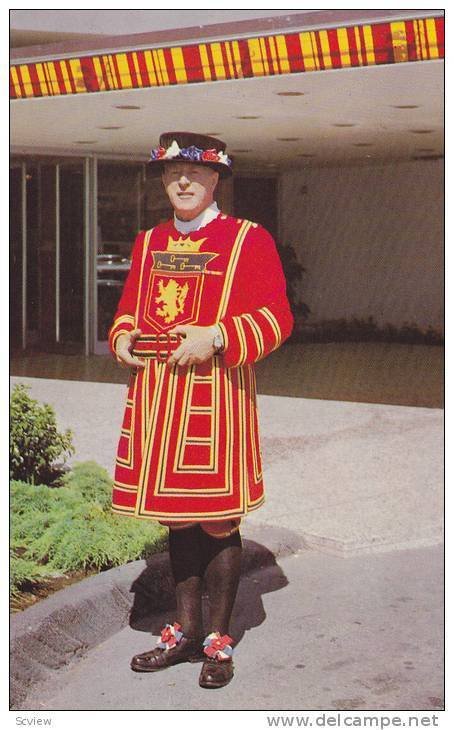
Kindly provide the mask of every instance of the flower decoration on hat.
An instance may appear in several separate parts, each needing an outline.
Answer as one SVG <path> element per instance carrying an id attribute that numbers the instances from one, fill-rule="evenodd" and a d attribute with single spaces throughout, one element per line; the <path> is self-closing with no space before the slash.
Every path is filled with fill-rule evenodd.
<path id="1" fill-rule="evenodd" d="M 213 632 L 207 636 L 203 643 L 204 649 L 204 653 L 211 658 L 220 661 L 226 661 L 230 660 L 233 654 L 233 649 L 231 645 L 233 639 L 226 634 L 221 636 L 219 632 Z"/>
<path id="2" fill-rule="evenodd" d="M 229 168 L 232 163 L 231 159 L 223 152 L 213 148 L 204 150 L 194 145 L 189 146 L 184 148 L 180 148 L 176 140 L 173 140 L 170 146 L 166 148 L 159 146 L 151 151 L 151 161 L 163 160 L 179 160 L 191 162 L 214 163 L 225 165 Z"/>
<path id="3" fill-rule="evenodd" d="M 218 158 L 220 163 L 226 164 L 230 166 L 232 164 L 230 158 L 224 152 L 220 151 L 218 154 Z"/>
<path id="4" fill-rule="evenodd" d="M 180 631 L 181 627 L 179 623 L 175 623 L 172 625 L 168 624 L 162 629 L 160 638 L 157 643 L 157 647 L 163 649 L 168 650 L 174 648 L 181 640 L 184 634 Z"/>
<path id="5" fill-rule="evenodd" d="M 176 140 L 173 140 L 172 144 L 169 146 L 165 152 L 164 158 L 167 159 L 172 159 L 179 156 L 182 152 Z"/>
<path id="6" fill-rule="evenodd" d="M 211 161 L 218 162 L 220 161 L 219 156 L 222 153 L 218 153 L 213 147 L 213 149 L 209 149 L 204 151 L 202 151 L 201 159 L 205 161 Z"/>
<path id="7" fill-rule="evenodd" d="M 203 152 L 203 150 L 193 145 L 179 150 L 179 155 L 185 160 L 196 162 L 201 161 Z"/>

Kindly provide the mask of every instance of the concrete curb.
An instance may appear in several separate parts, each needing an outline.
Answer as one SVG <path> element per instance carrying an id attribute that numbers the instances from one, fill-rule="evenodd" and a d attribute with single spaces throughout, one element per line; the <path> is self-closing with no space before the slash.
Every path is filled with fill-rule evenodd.
<path id="1" fill-rule="evenodd" d="M 18 709 L 32 688 L 41 683 L 50 680 L 52 673 L 69 664 L 126 626 L 138 623 L 147 615 L 160 612 L 172 607 L 174 595 L 168 553 L 153 555 L 147 562 L 140 560 L 97 574 L 57 592 L 34 606 L 12 616 L 10 625 L 11 635 L 11 709 Z M 276 559 L 297 552 L 306 546 L 300 536 L 285 529 L 250 524 L 242 531 L 244 548 L 243 553 L 242 575 L 274 564 Z"/>

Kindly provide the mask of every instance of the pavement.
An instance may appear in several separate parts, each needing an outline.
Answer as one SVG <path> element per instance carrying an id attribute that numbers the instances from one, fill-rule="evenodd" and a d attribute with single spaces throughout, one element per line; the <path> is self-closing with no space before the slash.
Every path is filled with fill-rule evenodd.
<path id="1" fill-rule="evenodd" d="M 236 641 L 235 662 L 237 675 L 228 687 L 211 693 L 197 687 L 198 665 L 183 665 L 152 675 L 136 675 L 129 670 L 130 655 L 150 648 L 150 630 L 156 634 L 163 608 L 170 610 L 172 593 L 165 556 L 157 556 L 151 566 L 138 561 L 73 585 L 12 618 L 13 707 L 20 709 L 350 709 L 441 710 L 443 686 L 443 411 L 435 409 L 269 396 L 259 396 L 259 415 L 267 499 L 265 506 L 244 519 L 245 563 L 232 629 Z M 31 396 L 55 406 L 59 428 L 73 429 L 77 461 L 94 459 L 111 473 L 127 387 L 123 385 L 19 377 L 11 380 L 31 385 Z M 156 594 L 152 615 L 142 607 Z M 137 601 L 137 585 L 142 585 L 144 600 Z"/>

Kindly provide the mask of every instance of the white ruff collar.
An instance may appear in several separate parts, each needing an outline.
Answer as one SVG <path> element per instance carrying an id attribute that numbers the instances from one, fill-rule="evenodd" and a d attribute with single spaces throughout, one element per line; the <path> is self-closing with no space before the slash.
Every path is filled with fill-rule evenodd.
<path id="1" fill-rule="evenodd" d="M 217 217 L 220 211 L 216 202 L 214 202 L 195 218 L 189 221 L 184 221 L 177 218 L 174 213 L 174 225 L 177 230 L 182 233 L 189 233 L 205 226 Z"/>

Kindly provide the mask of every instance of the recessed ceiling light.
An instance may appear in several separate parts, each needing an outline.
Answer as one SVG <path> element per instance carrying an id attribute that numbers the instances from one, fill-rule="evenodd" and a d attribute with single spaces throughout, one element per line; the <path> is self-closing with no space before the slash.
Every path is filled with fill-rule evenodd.
<path id="1" fill-rule="evenodd" d="M 341 127 L 339 128 L 346 127 L 352 127 L 356 126 L 356 123 L 335 123 L 331 126 L 337 127 Z"/>
<path id="2" fill-rule="evenodd" d="M 275 91 L 276 95 L 287 97 L 290 97 L 303 96 L 305 92 L 291 91 L 284 91 L 282 92 L 276 92 Z"/>
<path id="3" fill-rule="evenodd" d="M 352 143 L 354 147 L 355 146 L 362 147 L 366 147 L 373 146 L 373 143 L 365 142 L 358 142 L 356 143 Z"/>
<path id="4" fill-rule="evenodd" d="M 389 105 L 393 108 L 400 109 L 413 109 L 420 108 L 419 105 Z"/>
<path id="5" fill-rule="evenodd" d="M 115 105 L 114 109 L 115 108 L 123 110 L 137 110 L 142 108 L 141 106 L 133 105 Z"/>
<path id="6" fill-rule="evenodd" d="M 427 134 L 435 131 L 431 129 L 418 129 L 416 130 L 408 130 L 412 133 L 417 134 Z"/>
<path id="7" fill-rule="evenodd" d="M 260 118 L 260 116 L 256 115 L 243 115 L 239 116 L 236 116 L 235 118 L 243 120 L 254 120 Z"/>
<path id="8" fill-rule="evenodd" d="M 302 138 L 296 137 L 288 137 L 286 138 L 277 138 L 278 141 L 291 142 L 298 141 Z"/>
<path id="9" fill-rule="evenodd" d="M 116 130 L 124 128 L 121 126 L 101 126 L 97 128 L 103 130 Z"/>
<path id="10" fill-rule="evenodd" d="M 74 144 L 79 144 L 84 145 L 89 144 L 93 144 L 97 143 L 97 140 L 80 140 L 78 141 L 74 141 Z"/>

